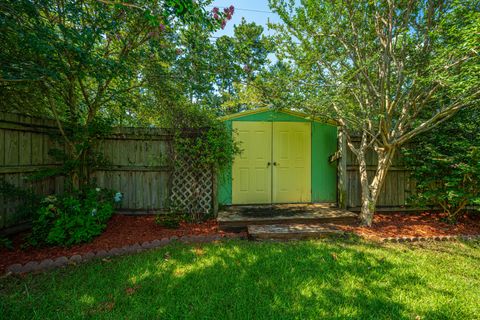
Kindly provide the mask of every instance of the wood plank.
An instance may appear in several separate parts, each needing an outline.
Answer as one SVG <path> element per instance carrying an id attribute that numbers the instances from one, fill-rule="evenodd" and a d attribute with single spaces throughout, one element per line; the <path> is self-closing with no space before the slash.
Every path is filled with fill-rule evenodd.
<path id="1" fill-rule="evenodd" d="M 126 190 L 127 196 L 127 203 L 128 207 L 126 208 L 135 208 L 135 187 L 133 175 L 133 172 L 128 172 L 126 173 L 127 179 L 127 187 L 128 189 Z"/>
<path id="2" fill-rule="evenodd" d="M 170 171 L 172 168 L 168 166 L 147 166 L 127 165 L 111 165 L 107 167 L 100 167 L 99 170 L 104 171 L 122 171 L 147 172 L 166 171 Z"/>
<path id="3" fill-rule="evenodd" d="M 3 173 L 30 173 L 41 170 L 58 167 L 57 165 L 31 165 L 29 166 L 6 166 L 0 167 L 0 174 Z"/>
<path id="4" fill-rule="evenodd" d="M 145 183 L 144 178 L 144 173 L 142 172 L 135 172 L 133 175 L 134 179 L 135 189 L 135 197 L 134 208 L 137 209 L 142 209 L 146 208 L 146 204 L 143 202 L 144 196 Z"/>
<path id="5" fill-rule="evenodd" d="M 5 143 L 5 130 L 0 129 L 0 166 L 6 165 L 5 164 L 6 145 Z"/>
<path id="6" fill-rule="evenodd" d="M 43 135 L 42 139 L 43 147 L 43 164 L 48 164 L 53 162 L 53 159 L 49 159 L 51 158 L 49 154 L 51 147 L 50 137 L 46 135 Z"/>
<path id="7" fill-rule="evenodd" d="M 162 208 L 166 208 L 168 200 L 169 192 L 169 181 L 170 173 L 164 172 L 161 172 L 157 173 L 158 177 L 156 191 L 157 189 L 158 202 L 158 206 Z"/>
<path id="8" fill-rule="evenodd" d="M 148 173 L 144 172 L 143 174 L 142 172 L 144 185 L 143 187 L 142 198 L 143 208 L 148 211 L 152 208 L 151 203 L 151 194 L 150 196 L 151 188 L 151 177 L 150 173 Z"/>
<path id="9" fill-rule="evenodd" d="M 398 204 L 400 205 L 404 205 L 406 204 L 405 195 L 405 187 L 406 189 L 405 180 L 405 171 L 401 171 L 399 172 L 398 173 L 397 185 L 398 199 Z"/>
<path id="10" fill-rule="evenodd" d="M 32 134 L 29 132 L 19 132 L 19 141 L 20 145 L 19 154 L 19 164 L 22 165 L 31 165 L 32 163 Z"/>
<path id="11" fill-rule="evenodd" d="M 122 175 L 120 182 L 120 189 L 116 191 L 122 192 L 121 193 L 125 196 L 124 197 L 121 204 L 122 209 L 123 208 L 129 208 L 128 204 L 127 195 L 128 197 L 130 196 L 130 192 L 128 184 L 128 174 L 127 172 L 123 172 Z"/>
<path id="12" fill-rule="evenodd" d="M 18 165 L 19 161 L 19 133 L 20 132 L 16 131 L 7 130 L 5 133 L 5 165 Z"/>
<path id="13" fill-rule="evenodd" d="M 404 167 L 400 167 L 392 166 L 389 168 L 389 172 L 394 171 L 405 171 L 405 169 Z M 347 171 L 358 171 L 359 169 L 359 167 L 354 165 L 348 165 L 347 167 Z M 376 165 L 371 165 L 367 166 L 367 171 L 376 171 L 377 167 Z"/>
<path id="14" fill-rule="evenodd" d="M 32 143 L 32 160 L 31 164 L 34 165 L 42 165 L 43 163 L 43 154 L 44 156 L 43 147 L 43 135 L 34 133 L 31 137 Z"/>
<path id="15" fill-rule="evenodd" d="M 157 209 L 162 207 L 159 204 L 158 198 L 157 183 L 158 180 L 157 175 L 160 173 L 155 172 L 151 172 L 150 174 L 149 172 L 150 180 L 150 186 L 149 190 L 150 194 L 150 201 L 151 209 Z"/>

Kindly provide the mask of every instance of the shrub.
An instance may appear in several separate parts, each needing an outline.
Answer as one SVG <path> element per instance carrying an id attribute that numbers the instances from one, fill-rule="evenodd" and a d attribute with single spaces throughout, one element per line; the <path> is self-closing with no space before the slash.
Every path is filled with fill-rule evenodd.
<path id="1" fill-rule="evenodd" d="M 119 193 L 115 194 L 109 190 L 97 188 L 90 188 L 82 192 L 77 192 L 60 196 L 49 196 L 43 199 L 34 219 L 32 233 L 30 240 L 31 245 L 67 245 L 67 246 L 90 241 L 96 236 L 102 233 L 114 210 L 114 203 L 120 201 Z"/>
<path id="2" fill-rule="evenodd" d="M 447 214 L 450 221 L 454 223 L 467 205 L 480 204 L 480 131 L 478 125 L 480 121 L 480 108 L 462 111 L 449 122 L 434 129 L 429 133 L 418 138 L 412 146 L 404 151 L 407 166 L 412 170 L 412 176 L 417 184 L 416 193 L 412 200 L 418 205 L 433 205 L 441 207 Z"/>

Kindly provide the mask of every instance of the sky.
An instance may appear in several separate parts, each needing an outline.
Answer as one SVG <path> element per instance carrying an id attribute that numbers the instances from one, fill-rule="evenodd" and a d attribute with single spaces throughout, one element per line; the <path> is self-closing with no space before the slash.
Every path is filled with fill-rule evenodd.
<path id="1" fill-rule="evenodd" d="M 217 31 L 214 35 L 216 37 L 224 35 L 233 36 L 234 28 L 235 23 L 239 25 L 243 16 L 248 22 L 254 22 L 264 27 L 264 34 L 272 34 L 268 30 L 267 23 L 270 18 L 270 22 L 277 22 L 281 21 L 277 14 L 272 13 L 268 5 L 268 0 L 214 0 L 212 4 L 206 9 L 211 9 L 216 6 L 221 10 L 232 5 L 236 8 L 233 17 L 227 24 L 224 30 Z"/>

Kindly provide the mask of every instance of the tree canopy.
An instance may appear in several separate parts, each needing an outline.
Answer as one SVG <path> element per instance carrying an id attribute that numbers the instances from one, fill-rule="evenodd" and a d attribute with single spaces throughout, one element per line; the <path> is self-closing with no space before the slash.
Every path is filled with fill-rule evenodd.
<path id="1" fill-rule="evenodd" d="M 0 14 L 0 39 L 2 43 L 0 75 L 0 110 L 51 117 L 57 120 L 65 152 L 62 156 L 74 185 L 88 182 L 88 170 L 95 161 L 95 155 L 91 154 L 91 145 L 114 125 L 153 125 L 170 126 L 187 123 L 192 119 L 177 120 L 183 115 L 190 114 L 193 106 L 219 115 L 224 93 L 233 91 L 232 83 L 251 76 L 266 63 L 267 42 L 262 35 L 262 27 L 244 21 L 236 28 L 234 37 L 212 38 L 213 32 L 224 27 L 234 13 L 234 7 L 206 9 L 212 1 L 172 0 L 140 0 L 125 2 L 101 0 L 22 0 L 18 1 L 8 0 L 2 3 Z M 211 123 L 206 119 L 198 122 Z M 178 114 L 173 118 L 167 115 Z"/>
<path id="2" fill-rule="evenodd" d="M 341 123 L 350 148 L 358 160 L 362 187 L 362 206 L 361 219 L 370 226 L 378 197 L 393 157 L 398 148 L 411 139 L 450 118 L 459 110 L 473 106 L 480 101 L 480 63 L 479 48 L 480 19 L 478 1 L 325 1 L 303 0 L 299 6 L 294 2 L 282 0 L 270 0 L 271 8 L 280 15 L 283 23 L 274 26 L 278 32 L 277 43 L 285 60 L 293 62 L 299 78 L 315 87 L 317 93 L 305 95 L 314 101 L 304 105 L 312 111 L 332 115 Z M 368 180 L 365 156 L 369 148 L 374 148 L 379 158 L 376 174 Z M 353 134 L 360 134 L 362 139 L 359 145 L 354 145 L 350 138 Z"/>

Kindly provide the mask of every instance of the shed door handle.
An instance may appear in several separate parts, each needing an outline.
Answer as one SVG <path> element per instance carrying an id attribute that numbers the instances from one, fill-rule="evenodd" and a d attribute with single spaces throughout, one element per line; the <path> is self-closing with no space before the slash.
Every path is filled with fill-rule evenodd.
<path id="1" fill-rule="evenodd" d="M 271 162 L 267 162 L 267 167 L 271 165 Z"/>
<path id="2" fill-rule="evenodd" d="M 276 162 L 274 162 L 273 165 L 275 166 L 279 166 L 280 164 Z"/>

